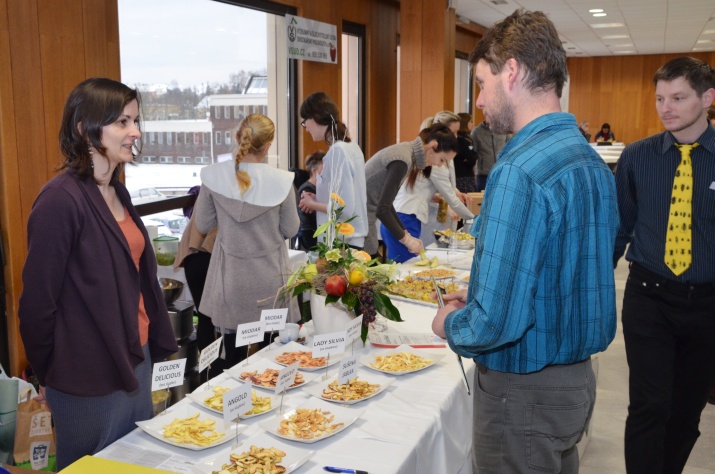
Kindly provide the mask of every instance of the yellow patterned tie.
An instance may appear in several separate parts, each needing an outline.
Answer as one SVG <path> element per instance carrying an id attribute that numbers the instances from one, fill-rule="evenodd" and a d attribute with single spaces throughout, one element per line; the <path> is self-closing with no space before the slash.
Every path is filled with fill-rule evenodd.
<path id="1" fill-rule="evenodd" d="M 697 142 L 691 145 L 685 144 L 676 144 L 681 153 L 681 161 L 675 172 L 667 229 L 664 260 L 666 264 L 677 277 L 690 267 L 692 258 L 691 254 L 692 248 L 692 232 L 691 228 L 692 214 L 693 174 L 691 150 L 698 146 Z"/>

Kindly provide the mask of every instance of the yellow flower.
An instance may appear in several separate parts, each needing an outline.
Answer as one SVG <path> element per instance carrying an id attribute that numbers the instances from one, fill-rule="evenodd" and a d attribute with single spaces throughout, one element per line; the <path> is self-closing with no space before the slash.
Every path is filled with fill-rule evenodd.
<path id="1" fill-rule="evenodd" d="M 359 261 L 364 263 L 370 261 L 371 259 L 371 255 L 366 252 L 362 250 L 351 249 L 352 256 Z"/>
<path id="2" fill-rule="evenodd" d="M 329 250 L 325 255 L 326 260 L 333 262 L 338 262 L 341 257 L 340 250 L 336 248 L 335 249 Z"/>
<path id="3" fill-rule="evenodd" d="M 334 201 L 339 205 L 341 206 L 345 206 L 345 202 L 344 201 L 339 195 L 335 193 L 331 193 L 330 198 Z"/>
<path id="4" fill-rule="evenodd" d="M 336 225 L 336 229 L 337 231 L 340 235 L 349 236 L 353 235 L 355 231 L 354 227 L 349 223 L 337 223 Z"/>

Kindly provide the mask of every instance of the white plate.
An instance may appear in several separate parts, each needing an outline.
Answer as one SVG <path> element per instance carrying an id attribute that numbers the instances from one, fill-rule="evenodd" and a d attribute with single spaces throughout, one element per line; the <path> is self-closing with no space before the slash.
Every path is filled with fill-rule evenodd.
<path id="1" fill-rule="evenodd" d="M 394 349 L 381 351 L 368 355 L 367 355 L 360 359 L 360 362 L 369 369 L 393 375 L 403 375 L 423 370 L 433 366 L 446 356 L 443 354 L 437 354 L 423 350 L 413 348 L 409 345 L 403 344 Z M 371 363 L 375 361 L 377 356 L 384 356 L 399 353 L 402 352 L 408 352 L 426 358 L 431 359 L 432 363 L 422 368 L 401 372 L 393 372 L 379 369 L 372 366 Z"/>
<path id="2" fill-rule="evenodd" d="M 191 450 L 199 451 L 223 444 L 230 441 L 235 438 L 236 430 L 236 424 L 232 423 L 225 430 L 223 419 L 212 414 L 208 414 L 197 409 L 191 405 L 186 405 L 149 420 L 136 422 L 136 425 L 145 432 L 159 440 L 171 445 Z M 176 418 L 184 419 L 194 415 L 198 412 L 199 414 L 198 421 L 208 420 L 206 419 L 215 421 L 215 431 L 223 433 L 225 435 L 206 446 L 201 446 L 191 443 L 179 443 L 169 438 L 164 437 L 163 432 L 163 427 L 169 424 Z M 239 433 L 248 427 L 238 425 Z"/>
<path id="3" fill-rule="evenodd" d="M 262 351 L 260 354 L 267 359 L 282 366 L 288 365 L 275 360 L 276 357 L 281 355 L 286 352 L 312 352 L 312 348 L 293 341 L 279 348 Z M 327 364 L 327 368 L 335 365 L 340 361 L 341 357 L 340 355 L 331 355 Z M 318 367 L 300 367 L 300 370 L 308 372 L 314 371 L 325 370 L 326 365 Z"/>
<path id="4" fill-rule="evenodd" d="M 306 462 L 315 452 L 304 448 L 281 442 L 263 432 L 260 432 L 243 442 L 239 447 L 229 446 L 220 450 L 210 459 L 192 466 L 195 474 L 211 474 L 216 471 L 220 471 L 223 465 L 229 462 L 229 456 L 233 453 L 240 454 L 244 452 L 249 452 L 251 446 L 255 446 L 263 448 L 269 448 L 274 447 L 286 453 L 285 458 L 278 464 L 286 468 L 286 474 L 294 472 Z"/>
<path id="5" fill-rule="evenodd" d="M 321 400 L 312 398 L 297 408 L 316 409 L 329 412 L 334 415 L 333 424 L 341 422 L 344 424 L 331 433 L 326 433 L 321 437 L 310 439 L 302 439 L 280 434 L 278 430 L 281 421 L 295 414 L 297 409 L 292 410 L 283 414 L 279 414 L 272 418 L 260 422 L 260 426 L 269 433 L 278 437 L 297 442 L 310 444 L 328 438 L 341 432 L 347 428 L 361 416 L 364 410 L 346 407 L 344 407 Z"/>
<path id="6" fill-rule="evenodd" d="M 274 369 L 280 371 L 286 367 L 264 358 L 259 358 L 253 363 L 245 365 L 239 364 L 226 371 L 230 376 L 241 382 L 247 383 L 249 382 L 242 379 L 240 377 L 243 372 L 250 372 L 257 371 L 259 375 L 264 372 L 266 368 Z M 315 378 L 316 374 L 309 374 L 300 370 L 297 372 L 303 375 L 304 383 L 296 386 L 288 387 L 287 390 L 291 390 L 296 388 L 305 386 L 309 382 Z M 251 384 L 255 387 L 271 391 L 275 391 L 275 387 L 267 387 L 257 384 Z"/>
<path id="7" fill-rule="evenodd" d="M 204 403 L 206 399 L 214 395 L 212 388 L 198 392 L 193 392 L 186 397 L 203 408 L 213 411 L 223 416 L 223 411 L 211 407 Z M 240 414 L 239 419 L 248 419 L 266 414 L 278 408 L 279 404 L 278 398 L 270 394 L 265 394 L 262 392 L 257 392 L 257 395 L 262 396 L 268 396 L 271 400 L 271 407 L 266 411 L 258 414 L 246 415 Z M 225 388 L 233 389 L 243 385 L 242 383 L 237 380 L 231 378 L 227 378 L 221 382 L 213 384 L 213 387 L 218 386 Z"/>
<path id="8" fill-rule="evenodd" d="M 308 387 L 305 387 L 303 390 L 308 393 L 319 399 L 335 403 L 351 405 L 367 400 L 377 395 L 383 391 L 394 382 L 394 378 L 374 373 L 369 373 L 366 375 L 364 374 L 358 375 L 358 380 L 373 384 L 380 384 L 379 388 L 372 394 L 364 398 L 357 400 L 347 400 L 349 401 L 327 399 L 322 396 L 323 392 L 337 377 L 318 383 L 312 384 Z"/>

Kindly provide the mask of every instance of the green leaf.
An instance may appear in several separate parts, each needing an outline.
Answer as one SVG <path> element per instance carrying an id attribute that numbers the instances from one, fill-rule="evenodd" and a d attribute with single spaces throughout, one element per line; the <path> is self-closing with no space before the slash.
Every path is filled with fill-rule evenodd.
<path id="1" fill-rule="evenodd" d="M 388 296 L 376 292 L 374 295 L 374 302 L 375 308 L 381 315 L 390 320 L 399 322 L 403 321 L 400 316 L 399 310 L 395 307 Z"/>
<path id="2" fill-rule="evenodd" d="M 309 290 L 312 288 L 311 284 L 306 282 L 307 283 L 302 283 L 293 288 L 292 295 L 293 296 L 297 296 L 301 294 L 305 291 Z"/>
<path id="3" fill-rule="evenodd" d="M 350 310 L 353 310 L 357 304 L 358 303 L 358 299 L 356 295 L 352 292 L 346 292 L 346 293 L 341 299 L 342 303 Z"/>
<path id="4" fill-rule="evenodd" d="M 339 299 L 339 297 L 334 296 L 330 295 L 327 295 L 326 298 L 325 305 L 329 305 L 328 304 L 337 302 Z"/>
<path id="5" fill-rule="evenodd" d="M 314 233 L 313 237 L 317 237 L 327 231 L 327 229 L 331 223 L 331 221 L 328 221 L 318 227 Z"/>
<path id="6" fill-rule="evenodd" d="M 363 344 L 364 345 L 365 345 L 368 334 L 369 326 L 363 325 L 362 324 L 361 331 L 361 337 Z"/>

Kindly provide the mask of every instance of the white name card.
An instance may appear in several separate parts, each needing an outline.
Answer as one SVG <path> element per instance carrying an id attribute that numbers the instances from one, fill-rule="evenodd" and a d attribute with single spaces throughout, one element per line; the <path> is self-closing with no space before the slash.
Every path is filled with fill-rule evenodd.
<path id="1" fill-rule="evenodd" d="M 347 336 L 346 342 L 349 343 L 359 338 L 360 338 L 363 318 L 363 314 L 353 319 L 346 328 Z"/>
<path id="2" fill-rule="evenodd" d="M 223 407 L 224 423 L 228 423 L 237 418 L 241 414 L 249 410 L 248 406 L 252 405 L 252 388 L 251 384 L 242 384 L 242 385 L 224 394 L 223 399 Z"/>
<path id="3" fill-rule="evenodd" d="M 277 381 L 275 389 L 275 393 L 279 394 L 284 391 L 285 391 L 294 383 L 295 377 L 298 371 L 299 366 L 299 362 L 296 362 L 280 370 Z"/>
<path id="4" fill-rule="evenodd" d="M 200 354 L 199 363 L 199 372 L 201 372 L 205 369 L 214 361 L 218 358 L 221 345 L 223 340 L 223 335 L 203 349 Z"/>
<path id="5" fill-rule="evenodd" d="M 332 354 L 340 354 L 345 352 L 346 339 L 347 339 L 346 331 L 342 331 L 340 332 L 331 333 L 320 335 L 315 335 L 313 338 L 312 357 L 315 358 Z"/>
<path id="6" fill-rule="evenodd" d="M 262 310 L 260 320 L 265 322 L 265 332 L 279 330 L 285 328 L 288 312 L 288 308 L 280 308 L 276 309 Z"/>
<path id="7" fill-rule="evenodd" d="M 338 375 L 338 381 L 339 385 L 347 384 L 351 380 L 357 377 L 357 355 L 352 356 L 341 359 L 340 364 Z"/>
<path id="8" fill-rule="evenodd" d="M 256 322 L 241 324 L 237 326 L 237 330 L 235 347 L 240 347 L 248 345 L 252 343 L 257 343 L 263 341 L 265 329 L 265 323 L 261 321 Z"/>
<path id="9" fill-rule="evenodd" d="M 186 358 L 173 360 L 155 363 L 153 367 L 151 391 L 166 389 L 171 387 L 178 386 L 183 384 L 183 379 L 186 362 Z"/>

